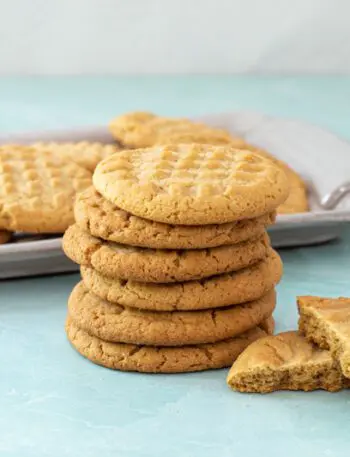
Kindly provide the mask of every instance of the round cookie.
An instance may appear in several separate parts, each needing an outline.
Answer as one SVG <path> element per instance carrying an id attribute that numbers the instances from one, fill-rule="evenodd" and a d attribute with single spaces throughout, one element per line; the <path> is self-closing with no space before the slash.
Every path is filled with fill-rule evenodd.
<path id="1" fill-rule="evenodd" d="M 267 335 L 265 331 L 257 327 L 237 337 L 217 343 L 193 346 L 173 347 L 152 347 L 118 343 L 110 343 L 90 335 L 83 330 L 79 329 L 68 315 L 66 323 L 66 331 L 68 339 L 72 345 L 79 353 L 93 362 L 108 368 L 125 371 L 134 371 L 148 373 L 174 373 L 191 372 L 222 368 L 231 366 L 233 362 L 243 350 L 256 340 Z"/>
<path id="2" fill-rule="evenodd" d="M 7 243 L 11 238 L 12 234 L 9 232 L 0 230 L 0 245 L 3 244 Z"/>
<path id="3" fill-rule="evenodd" d="M 122 115 L 112 120 L 108 126 L 112 134 L 119 142 L 127 147 L 134 148 L 150 147 L 156 144 L 175 143 L 189 143 L 226 144 L 230 143 L 234 140 L 226 130 L 216 128 L 212 128 L 204 124 L 181 118 L 170 118 L 158 116 L 151 113 L 143 112 L 135 112 Z"/>
<path id="4" fill-rule="evenodd" d="M 125 307 L 105 301 L 88 291 L 81 281 L 73 290 L 68 301 L 68 313 L 78 327 L 106 341 L 157 346 L 179 346 L 215 342 L 234 337 L 258 325 L 272 314 L 275 307 L 276 295 L 274 289 L 258 300 L 235 306 L 212 310 L 196 311 L 176 311 L 170 312 L 148 311 Z"/>
<path id="5" fill-rule="evenodd" d="M 93 172 L 99 162 L 105 158 L 115 153 L 120 149 L 116 144 L 108 144 L 93 142 L 82 141 L 80 142 L 66 142 L 62 143 L 52 142 L 38 142 L 31 145 L 34 149 L 41 151 L 46 151 L 56 155 L 57 156 L 76 163 L 81 166 Z"/>
<path id="6" fill-rule="evenodd" d="M 37 150 L 28 146 L 6 145 L 0 147 L 0 230 L 46 233 L 57 233 L 62 232 L 74 221 L 73 210 L 73 201 L 76 193 L 85 189 L 91 185 L 91 173 L 85 169 L 72 162 L 68 162 L 64 159 L 47 152 Z"/>
<path id="7" fill-rule="evenodd" d="M 289 190 L 288 180 L 283 170 L 268 159 L 254 153 L 226 146 L 217 146 L 192 144 L 156 146 L 146 149 L 124 150 L 105 159 L 97 166 L 93 176 L 94 186 L 105 198 L 124 210 L 140 217 L 165 223 L 185 225 L 201 225 L 226 223 L 242 219 L 253 218 L 271 212 L 287 198 Z"/>
<path id="8" fill-rule="evenodd" d="M 270 247 L 267 233 L 261 237 L 234 245 L 223 246 L 200 250 L 159 250 L 144 248 L 137 248 L 99 239 L 82 230 L 76 224 L 68 228 L 63 238 L 63 247 L 67 256 L 76 263 L 85 266 L 92 267 L 104 276 L 126 280 L 130 279 L 135 281 L 161 283 L 176 282 L 203 278 L 241 269 L 255 263 L 265 257 Z"/>
<path id="9" fill-rule="evenodd" d="M 248 219 L 225 224 L 197 226 L 171 225 L 152 221 L 134 216 L 126 212 L 104 198 L 92 187 L 78 195 L 75 202 L 74 210 L 76 223 L 84 230 L 102 239 L 128 245 L 158 249 L 201 249 L 237 243 L 258 237 L 263 234 L 267 226 L 272 224 L 275 219 L 275 213 L 269 213 L 254 219 Z"/>
<path id="10" fill-rule="evenodd" d="M 234 305 L 258 299 L 278 284 L 282 276 L 283 268 L 282 262 L 276 251 L 270 249 L 266 257 L 252 266 L 238 271 L 208 278 L 203 280 L 198 280 L 181 283 L 160 284 L 144 283 L 127 280 L 113 279 L 103 276 L 93 269 L 86 267 L 81 267 L 81 273 L 85 286 L 96 295 L 105 300 L 126 306 L 158 311 L 193 310 L 215 308 Z"/>

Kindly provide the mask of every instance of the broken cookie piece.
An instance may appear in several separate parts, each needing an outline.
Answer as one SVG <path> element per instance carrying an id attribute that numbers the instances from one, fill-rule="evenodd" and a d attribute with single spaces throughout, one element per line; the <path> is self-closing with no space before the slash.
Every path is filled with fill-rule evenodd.
<path id="1" fill-rule="evenodd" d="M 345 387 L 350 387 L 350 381 L 343 376 L 338 362 L 333 359 L 329 351 L 320 349 L 311 343 L 303 336 L 292 330 L 275 336 L 268 336 L 260 339 L 251 344 L 238 358 L 230 370 L 227 379 L 228 385 L 234 390 L 241 392 L 252 392 L 267 393 L 279 390 L 297 390 L 310 391 L 320 389 L 331 391 L 337 391 Z"/>
<path id="2" fill-rule="evenodd" d="M 300 331 L 305 334 L 308 339 L 324 349 L 329 349 L 333 357 L 339 361 L 344 376 L 350 379 L 350 298 L 324 298 L 312 296 L 300 296 L 297 301 L 300 315 L 299 324 Z"/>

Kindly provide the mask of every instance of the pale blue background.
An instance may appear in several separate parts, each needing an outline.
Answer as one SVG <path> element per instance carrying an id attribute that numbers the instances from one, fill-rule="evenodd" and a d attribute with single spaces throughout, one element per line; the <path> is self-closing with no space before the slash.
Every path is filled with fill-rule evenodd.
<path id="1" fill-rule="evenodd" d="M 265 396 L 236 394 L 230 391 L 225 384 L 226 370 L 185 375 L 155 376 L 114 372 L 93 365 L 76 354 L 66 341 L 63 329 L 68 294 L 78 279 L 78 275 L 62 275 L 57 277 L 0 281 L 0 455 L 7 457 L 77 457 L 115 456 L 122 457 L 220 457 L 268 455 L 272 457 L 348 457 L 350 448 L 349 427 L 349 393 L 277 393 Z M 166 114 L 185 115 L 241 109 L 250 109 L 312 121 L 329 128 L 350 139 L 350 78 L 245 78 L 241 77 L 143 78 L 86 78 L 0 79 L 0 133 L 24 130 L 106 123 L 114 115 L 132 109 L 149 109 Z M 295 297 L 299 294 L 350 295 L 350 233 L 341 241 L 323 246 L 281 251 L 286 270 L 280 287 L 277 314 L 278 331 L 296 327 Z"/>

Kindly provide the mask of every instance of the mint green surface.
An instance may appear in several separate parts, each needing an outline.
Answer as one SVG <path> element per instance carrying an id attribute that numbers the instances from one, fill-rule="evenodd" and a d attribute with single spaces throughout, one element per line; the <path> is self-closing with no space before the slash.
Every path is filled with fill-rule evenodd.
<path id="1" fill-rule="evenodd" d="M 251 457 L 261 455 L 273 457 L 348 457 L 350 452 L 350 431 L 349 395 L 347 391 L 335 394 L 322 392 L 304 393 L 285 392 L 262 396 L 237 394 L 230 391 L 225 384 L 226 370 L 184 375 L 145 375 L 114 372 L 93 365 L 75 353 L 66 341 L 63 328 L 68 294 L 78 279 L 78 275 L 62 275 L 56 277 L 16 280 L 0 282 L 0 456 L 8 457 L 94 457 L 98 456 L 139 457 Z M 0 78 L 0 133 L 105 123 L 114 115 L 128 110 L 147 109 L 170 115 L 185 115 L 245 109 L 302 119 L 322 125 L 350 139 L 350 78 L 274 78 L 210 77 L 78 78 Z M 286 273 L 278 289 L 279 297 L 276 315 L 278 330 L 295 328 L 297 321 L 295 298 L 297 294 L 314 294 L 326 296 L 350 295 L 350 232 L 342 240 L 323 246 L 281 251 Z"/>

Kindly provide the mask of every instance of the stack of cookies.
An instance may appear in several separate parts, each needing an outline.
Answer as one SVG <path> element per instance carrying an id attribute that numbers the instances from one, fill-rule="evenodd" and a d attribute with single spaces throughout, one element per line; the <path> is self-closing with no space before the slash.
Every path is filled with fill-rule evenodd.
<path id="1" fill-rule="evenodd" d="M 115 369 L 145 372 L 178 372 L 195 371 L 229 366 L 250 343 L 273 331 L 272 315 L 276 301 L 274 288 L 282 276 L 282 261 L 270 245 L 265 228 L 274 221 L 275 210 L 288 196 L 288 182 L 285 173 L 269 159 L 231 146 L 214 146 L 194 144 L 156 146 L 143 149 L 124 150 L 103 160 L 97 167 L 93 176 L 94 186 L 79 194 L 75 206 L 76 224 L 67 229 L 63 244 L 66 255 L 81 266 L 82 280 L 74 289 L 69 299 L 66 329 L 69 340 L 80 353 L 96 363 Z"/>

